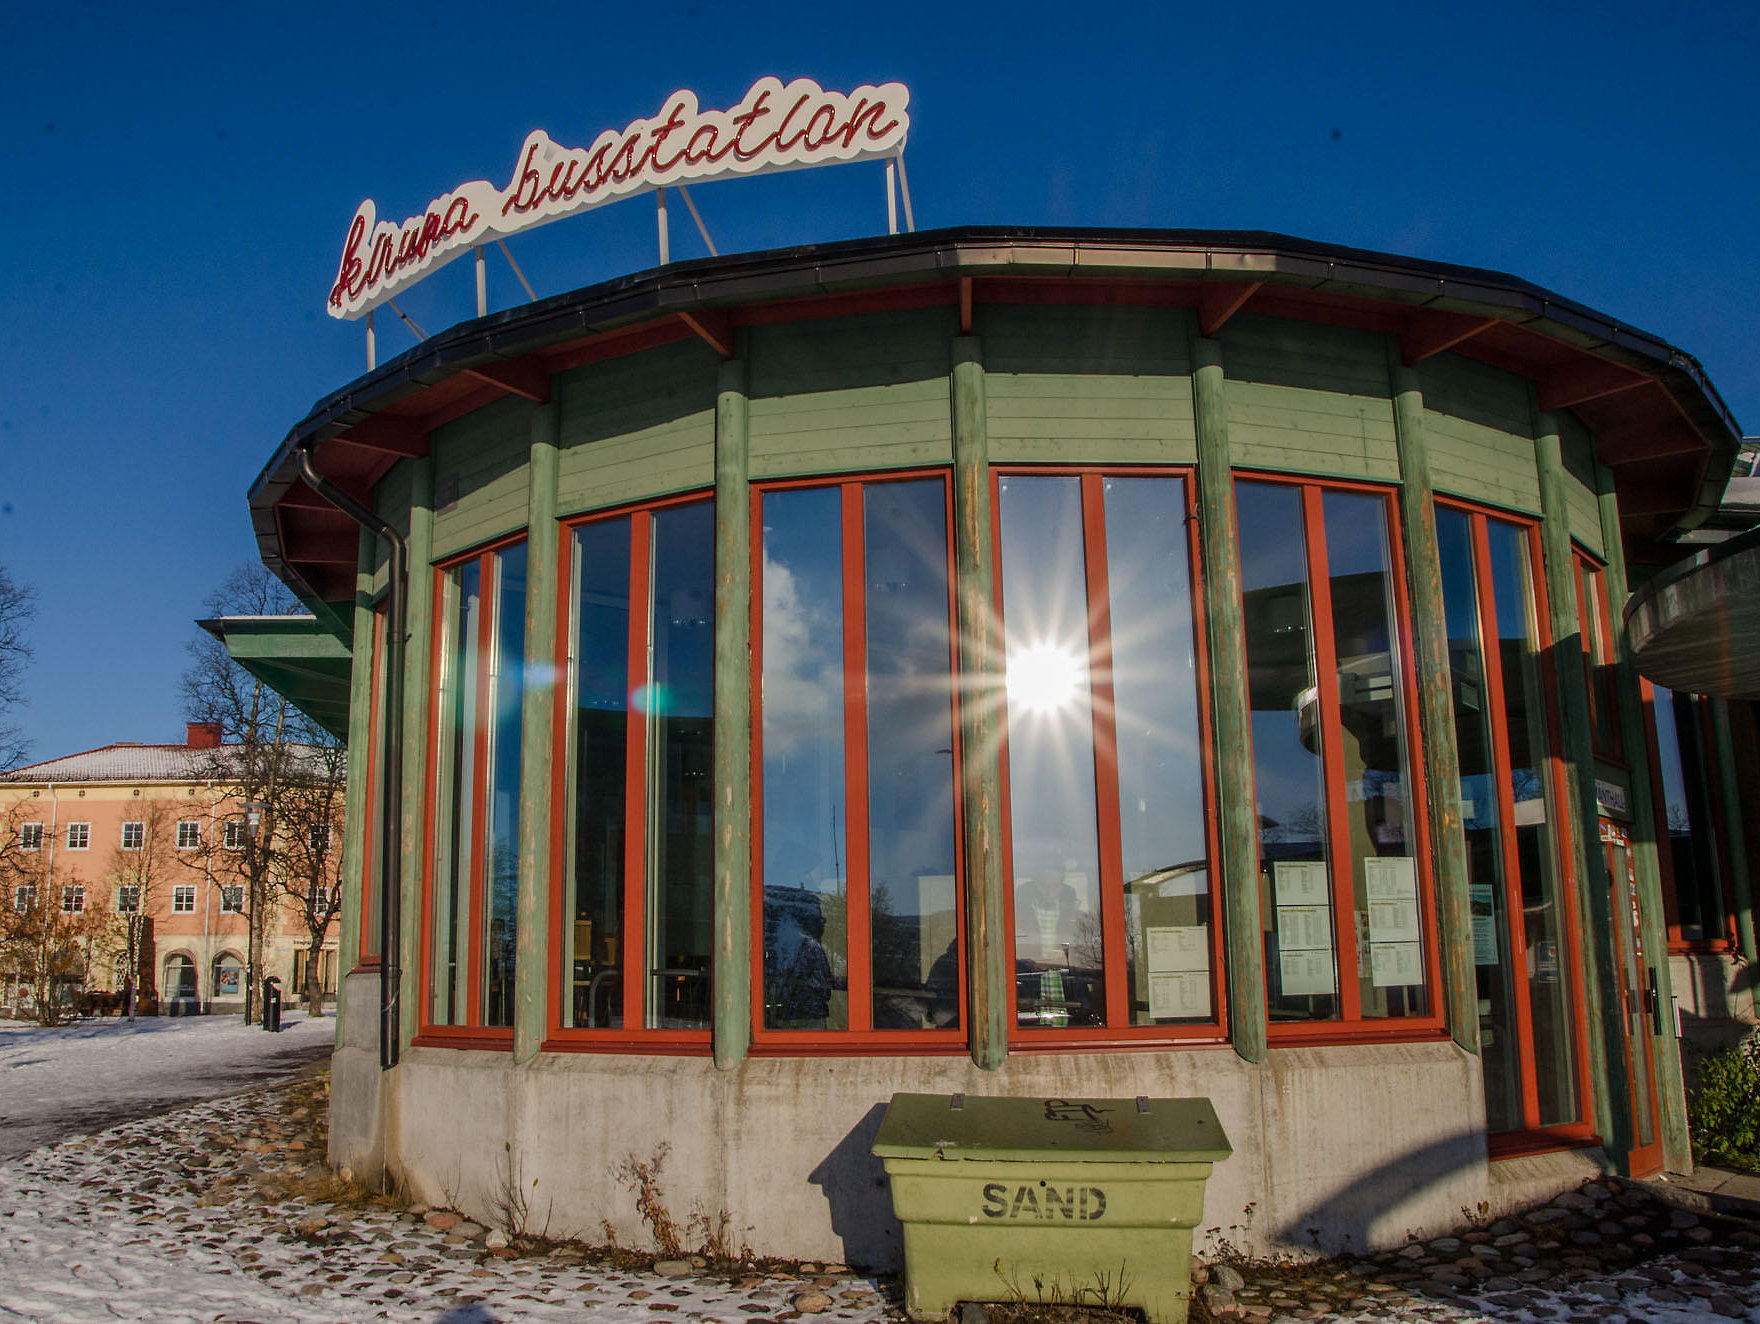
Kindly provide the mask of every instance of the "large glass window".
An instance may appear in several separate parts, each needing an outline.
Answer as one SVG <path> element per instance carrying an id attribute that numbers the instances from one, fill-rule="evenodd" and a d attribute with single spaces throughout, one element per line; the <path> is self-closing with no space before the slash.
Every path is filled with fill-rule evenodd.
<path id="1" fill-rule="evenodd" d="M 702 1039 L 712 1018 L 714 518 L 712 503 L 698 500 L 597 519 L 575 527 L 569 544 L 572 621 L 567 636 L 569 758 L 562 895 L 560 1027 Z"/>
<path id="2" fill-rule="evenodd" d="M 1558 791 L 1551 743 L 1552 715 L 1543 658 L 1549 643 L 1543 587 L 1537 569 L 1535 531 L 1530 527 L 1443 505 L 1436 512 L 1449 649 L 1489 1131 L 1503 1133 L 1569 1126 L 1584 1120 L 1577 1063 L 1580 1022 L 1573 994 L 1575 961 L 1566 885 L 1554 826 Z"/>
<path id="3" fill-rule="evenodd" d="M 1704 699 L 1646 684 L 1655 743 L 1658 827 L 1665 900 L 1671 903 L 1670 941 L 1677 945 L 1727 943 L 1730 937 L 1729 912 L 1724 903 L 1718 846 L 1718 818 L 1711 800 L 1710 754 L 1712 746 Z"/>
<path id="4" fill-rule="evenodd" d="M 475 1028 L 511 1028 L 516 946 L 521 703 L 523 689 L 526 547 L 523 541 L 480 553 L 440 571 L 436 605 L 438 680 L 435 702 L 433 817 L 430 871 L 428 1025 Z"/>
<path id="5" fill-rule="evenodd" d="M 361 911 L 359 957 L 362 964 L 377 964 L 381 959 L 380 930 L 385 861 L 383 853 L 383 811 L 385 790 L 383 773 L 385 704 L 380 690 L 385 678 L 384 660 L 386 608 L 382 606 L 373 610 L 369 694 L 369 726 L 366 759 L 365 821 L 361 829 Z M 226 845 L 232 847 L 229 830 Z M 225 826 L 230 829 L 235 825 L 229 821 Z"/>
<path id="6" fill-rule="evenodd" d="M 756 724 L 760 769 L 757 897 L 762 939 L 761 1024 L 763 1031 L 933 1032 L 958 1030 L 962 1017 L 949 543 L 946 482 L 940 476 L 768 490 L 758 496 L 759 703 Z"/>
<path id="7" fill-rule="evenodd" d="M 1413 679 L 1406 655 L 1397 542 L 1388 498 L 1382 493 L 1242 479 L 1236 487 L 1261 872 L 1268 1012 L 1272 1025 L 1429 1016 L 1432 1008 L 1431 907 L 1420 803 L 1412 792 Z"/>
<path id="8" fill-rule="evenodd" d="M 1025 1031 L 1078 1032 L 1150 1030 L 1159 1035 L 1212 1029 L 1220 1020 L 1206 764 L 1194 591 L 1191 493 L 1182 475 L 1005 474 L 997 482 L 997 503 L 1006 663 L 1007 771 L 1016 1024 Z"/>
<path id="9" fill-rule="evenodd" d="M 1604 572 L 1600 566 L 1579 551 L 1574 559 L 1578 616 L 1594 753 L 1617 761 L 1622 755 L 1613 643 Z"/>

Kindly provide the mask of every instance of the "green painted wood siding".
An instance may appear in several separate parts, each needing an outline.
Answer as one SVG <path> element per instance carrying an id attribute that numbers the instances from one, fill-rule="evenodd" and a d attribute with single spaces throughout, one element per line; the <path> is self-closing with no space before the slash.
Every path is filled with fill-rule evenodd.
<path id="1" fill-rule="evenodd" d="M 714 428 L 719 358 L 707 345 L 694 338 L 626 357 L 558 373 L 552 386 L 561 408 L 558 513 L 564 517 L 588 511 L 710 486 L 714 480 Z"/>
<path id="2" fill-rule="evenodd" d="M 1559 418 L 1566 500 L 1571 538 L 1605 561 L 1605 545 L 1602 533 L 1593 440 L 1592 434 L 1574 416 L 1561 412 Z"/>
<path id="3" fill-rule="evenodd" d="M 1438 493 L 1458 496 L 1531 515 L 1540 513 L 1540 497 L 1532 429 L 1532 409 L 1529 383 L 1520 377 L 1449 352 L 1427 359 L 1419 368 L 1425 406 L 1425 428 L 1433 486 Z"/>
<path id="4" fill-rule="evenodd" d="M 373 508 L 376 514 L 407 535 L 412 482 L 417 460 L 399 460 L 375 485 L 373 496 Z M 371 592 L 376 597 L 387 590 L 389 570 L 389 552 L 382 540 L 375 538 Z"/>
<path id="5" fill-rule="evenodd" d="M 957 328 L 957 314 L 950 308 L 872 314 L 750 329 L 750 471 L 753 479 L 815 473 L 862 471 L 952 463 L 948 370 L 949 339 Z"/>
<path id="6" fill-rule="evenodd" d="M 1220 334 L 1227 361 L 1227 412 L 1232 462 L 1237 469 L 1265 469 L 1394 482 L 1400 477 L 1384 339 L 1378 334 L 1245 314 L 1229 321 Z"/>
<path id="7" fill-rule="evenodd" d="M 529 416 L 533 406 L 521 397 L 506 397 L 434 431 L 430 442 L 435 474 L 434 559 L 442 560 L 489 540 L 525 528 L 528 509 Z"/>
<path id="8" fill-rule="evenodd" d="M 985 348 L 989 457 L 993 463 L 1102 461 L 1120 463 L 1191 463 L 1197 459 L 1188 339 L 1194 327 L 1190 310 L 1178 308 L 1124 308 L 994 305 L 978 310 Z"/>

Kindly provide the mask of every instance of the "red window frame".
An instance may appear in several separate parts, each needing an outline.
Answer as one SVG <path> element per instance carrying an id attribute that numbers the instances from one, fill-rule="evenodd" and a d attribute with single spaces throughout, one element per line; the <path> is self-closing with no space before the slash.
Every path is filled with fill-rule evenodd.
<path id="1" fill-rule="evenodd" d="M 1571 823 L 1554 664 L 1549 596 L 1538 524 L 1494 508 L 1452 498 L 1437 497 L 1436 505 L 1467 513 L 1472 538 L 1474 582 L 1482 651 L 1499 637 L 1490 556 L 1488 520 L 1496 520 L 1520 531 L 1526 544 L 1548 743 L 1546 761 L 1549 810 L 1558 829 L 1552 833 L 1559 892 L 1560 922 L 1570 967 L 1563 977 L 1566 988 L 1582 989 L 1581 931 L 1575 856 L 1568 835 Z M 1550 1127 L 1539 1127 L 1531 994 L 1525 977 L 1511 978 L 1522 1072 L 1523 1129 L 1488 1136 L 1488 1150 L 1494 1159 L 1592 1144 L 1596 1139 L 1585 1004 L 1580 992 L 1572 998 L 1571 1035 L 1580 1122 Z M 1519 851 L 1514 832 L 1515 813 L 1503 670 L 1499 654 L 1494 666 L 1490 657 L 1482 657 L 1486 688 L 1486 715 L 1493 751 L 1506 916 L 1523 913 Z M 1512 922 L 1506 925 L 1511 969 L 1519 973 L 1527 968 L 1526 932 Z"/>
<path id="2" fill-rule="evenodd" d="M 1226 1043 L 1228 1006 L 1214 748 L 1209 697 L 1209 654 L 1197 514 L 1197 475 L 1192 466 L 1002 466 L 991 469 L 992 604 L 999 639 L 1004 639 L 1001 539 L 1000 484 L 1004 477 L 1074 477 L 1080 479 L 1088 616 L 1090 707 L 1093 736 L 1102 950 L 1107 1024 L 1099 1027 L 1036 1027 L 1019 1025 L 1012 976 L 1007 1001 L 1009 1051 L 1057 1051 L 1071 1045 L 1145 1048 L 1177 1043 L 1188 1046 Z M 1111 679 L 1112 635 L 1103 484 L 1107 478 L 1178 477 L 1184 481 L 1188 560 L 1208 861 L 1207 895 L 1213 1017 L 1206 1022 L 1140 1026 L 1130 1024 L 1120 809 L 1118 795 L 1116 718 Z M 1008 971 L 1015 970 L 1015 893 L 1007 705 L 1000 715 L 999 775 L 1001 815 L 1002 881 Z"/>
<path id="3" fill-rule="evenodd" d="M 1326 787 L 1327 862 L 1334 917 L 1334 962 L 1339 991 L 1339 1016 L 1325 1020 L 1267 1023 L 1268 1042 L 1279 1047 L 1355 1042 L 1413 1041 L 1447 1036 L 1443 1007 L 1426 782 L 1402 522 L 1394 489 L 1384 485 L 1261 471 L 1237 470 L 1231 474 L 1230 501 L 1234 499 L 1233 483 L 1243 481 L 1296 487 L 1301 491 L 1316 680 L 1323 732 L 1341 730 L 1342 724 L 1323 507 L 1327 492 L 1359 493 L 1380 498 L 1385 514 L 1400 665 L 1398 679 L 1407 740 L 1407 769 L 1421 920 L 1425 937 L 1425 986 L 1428 1012 L 1420 1016 L 1364 1018 L 1361 1013 L 1357 948 L 1354 868 L 1341 870 L 1336 861 L 1350 858 L 1343 752 L 1337 740 L 1322 740 L 1322 765 Z M 1262 871 L 1256 832 L 1254 886 L 1260 886 Z"/>
<path id="4" fill-rule="evenodd" d="M 963 784 L 959 684 L 951 685 L 952 781 L 959 1021 L 956 1026 L 937 1030 L 873 1029 L 869 888 L 868 781 L 867 627 L 863 492 L 867 486 L 934 479 L 942 484 L 945 517 L 949 639 L 948 677 L 958 678 L 957 574 L 953 543 L 952 475 L 940 468 L 820 476 L 753 483 L 750 497 L 752 588 L 750 596 L 751 776 L 750 808 L 752 940 L 750 944 L 752 1054 L 803 1056 L 844 1053 L 858 1048 L 883 1048 L 898 1056 L 962 1053 L 968 1041 L 966 897 Z M 763 734 L 762 499 L 767 493 L 811 489 L 839 491 L 842 576 L 844 776 L 845 780 L 847 996 L 848 1030 L 779 1030 L 764 1025 L 763 914 Z"/>
<path id="5" fill-rule="evenodd" d="M 623 913 L 621 989 L 626 1025 L 613 1028 L 564 1026 L 561 1000 L 573 981 L 564 961 L 565 881 L 570 779 L 576 754 L 573 717 L 574 677 L 570 655 L 574 631 L 573 541 L 576 530 L 595 523 L 625 518 L 630 520 L 630 624 L 627 639 L 627 688 L 644 683 L 649 667 L 647 644 L 652 628 L 651 556 L 654 514 L 668 509 L 707 502 L 713 508 L 714 492 L 700 491 L 602 509 L 563 522 L 559 536 L 553 657 L 558 683 L 554 684 L 552 728 L 564 748 L 552 761 L 549 855 L 549 939 L 544 1051 L 602 1052 L 625 1051 L 637 1043 L 647 1052 L 704 1057 L 712 1051 L 710 1027 L 687 1029 L 648 1028 L 643 1023 L 647 896 L 648 828 L 647 727 L 643 721 L 629 720 L 625 734 Z M 637 1024 L 630 1025 L 629 1008 L 638 1009 Z"/>
<path id="6" fill-rule="evenodd" d="M 382 820 L 377 800 L 382 791 L 382 759 L 384 705 L 382 696 L 384 635 L 387 609 L 382 605 L 373 608 L 369 691 L 369 707 L 364 806 L 365 821 L 361 829 L 360 880 L 361 907 L 358 931 L 361 938 L 356 968 L 376 968 L 382 964 L 383 935 L 375 948 L 369 941 L 378 917 L 382 880 L 379 876 Z"/>
<path id="7" fill-rule="evenodd" d="M 1651 779 L 1655 840 L 1668 952 L 1672 954 L 1728 954 L 1736 949 L 1733 900 L 1730 885 L 1730 860 L 1724 814 L 1720 795 L 1706 794 L 1709 821 L 1704 826 L 1713 833 L 1718 876 L 1715 883 L 1722 910 L 1722 923 L 1717 937 L 1684 939 L 1679 911 L 1679 882 L 1675 870 L 1667 819 L 1668 808 L 1661 769 L 1659 733 L 1655 716 L 1655 686 L 1647 679 L 1639 677 L 1648 767 Z M 1692 703 L 1702 764 L 1706 753 L 1715 749 L 1715 737 L 1706 703 Z M 1700 772 L 1709 793 L 1714 785 L 1713 769 L 1706 765 Z"/>
<path id="8" fill-rule="evenodd" d="M 489 740 L 493 722 L 490 708 L 496 601 L 501 586 L 492 566 L 496 552 L 526 541 L 525 529 L 432 565 L 429 696 L 430 708 L 426 745 L 421 952 L 417 1045 L 512 1050 L 513 1028 L 483 1025 L 484 909 L 487 889 L 479 877 L 470 881 L 466 1022 L 462 1025 L 439 1025 L 432 1023 L 434 876 L 441 726 L 444 716 L 439 699 L 448 621 L 443 606 L 447 573 L 474 560 L 479 564 L 479 590 L 482 600 L 477 627 L 478 666 L 473 701 L 477 715 L 473 750 L 473 801 L 468 810 L 474 862 L 480 862 L 487 845 L 488 813 Z"/>

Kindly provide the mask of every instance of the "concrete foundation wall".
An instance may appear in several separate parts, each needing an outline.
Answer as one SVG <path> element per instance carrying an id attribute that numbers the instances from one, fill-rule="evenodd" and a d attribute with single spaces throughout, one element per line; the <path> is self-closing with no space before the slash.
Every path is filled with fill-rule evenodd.
<path id="1" fill-rule="evenodd" d="M 331 1063 L 331 1102 L 328 1158 L 332 1167 L 349 1171 L 375 1185 L 385 1169 L 382 1116 L 382 1073 L 379 1066 L 379 977 L 376 971 L 354 971 L 344 977 L 339 991 L 340 1035 Z"/>
<path id="2" fill-rule="evenodd" d="M 1230 1245 L 1257 1255 L 1399 1244 L 1413 1234 L 1438 1232 L 1491 1202 L 1478 1062 L 1447 1042 L 1276 1050 L 1258 1067 L 1223 1049 L 1097 1054 L 1021 1054 L 988 1074 L 961 1058 L 753 1058 L 735 1070 L 718 1072 L 706 1058 L 545 1053 L 518 1067 L 506 1053 L 414 1048 L 387 1079 L 385 1163 L 420 1198 L 499 1224 L 512 1191 L 525 1198 L 534 1232 L 651 1246 L 624 1171 L 668 1146 L 656 1185 L 666 1209 L 681 1226 L 694 1213 L 731 1216 L 731 1242 L 764 1254 L 839 1260 L 874 1269 L 897 1266 L 901 1243 L 881 1165 L 867 1151 L 894 1091 L 1057 1097 L 1207 1096 L 1214 1102 L 1236 1152 L 1210 1179 L 1199 1246 Z M 338 1052 L 333 1084 L 338 1119 L 376 1115 L 377 1061 L 352 1042 Z M 369 1135 L 332 1126 L 332 1160 L 374 1172 L 377 1156 Z"/>

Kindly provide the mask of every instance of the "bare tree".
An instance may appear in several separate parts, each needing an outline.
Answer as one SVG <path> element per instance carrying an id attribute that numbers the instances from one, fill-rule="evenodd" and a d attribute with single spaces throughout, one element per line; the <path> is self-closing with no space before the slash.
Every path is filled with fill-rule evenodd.
<path id="1" fill-rule="evenodd" d="M 307 943 L 304 986 L 300 991 L 310 1015 L 321 1013 L 323 994 L 321 954 L 331 924 L 341 912 L 340 840 L 345 799 L 346 749 L 332 737 L 305 720 L 302 734 L 305 752 L 297 767 L 299 774 L 284 783 L 279 819 L 284 836 L 282 868 L 274 880 L 286 904 L 290 904 L 302 917 Z"/>
<path id="2" fill-rule="evenodd" d="M 0 565 L 0 771 L 22 764 L 28 745 L 19 728 L 5 719 L 8 711 L 23 702 L 22 672 L 32 653 L 27 634 L 28 628 L 35 614 L 35 602 L 32 590 L 11 580 L 4 567 Z"/>
<path id="3" fill-rule="evenodd" d="M 139 972 L 151 930 L 151 918 L 161 886 L 175 865 L 174 847 L 177 816 L 171 804 L 149 801 L 141 804 L 141 837 L 131 848 L 126 841 L 113 850 L 107 877 L 114 899 L 110 917 L 113 935 L 121 944 L 125 961 L 124 1008 L 128 1020 L 134 1020 L 139 999 Z"/>
<path id="4" fill-rule="evenodd" d="M 248 933 L 245 1016 L 248 1021 L 258 1016 L 268 928 L 299 862 L 289 857 L 289 842 L 299 835 L 289 820 L 306 794 L 305 785 L 322 773 L 322 759 L 313 757 L 315 725 L 282 696 L 234 662 L 222 641 L 204 633 L 189 645 L 192 665 L 183 677 L 186 713 L 192 721 L 218 725 L 223 743 L 209 751 L 205 771 L 244 814 L 246 829 L 237 849 L 217 856 L 216 868 L 234 873 L 243 884 Z M 204 604 L 211 616 L 274 616 L 298 614 L 303 610 L 286 588 L 258 563 L 237 570 Z"/>
<path id="5" fill-rule="evenodd" d="M 64 869 L 45 869 L 38 850 L 23 851 L 22 814 L 16 808 L 0 820 L 0 917 L 0 966 L 32 988 L 33 1013 L 41 1026 L 60 1025 L 75 1009 L 74 995 L 88 987 L 97 943 L 108 928 L 108 917 L 100 901 L 78 876 Z"/>

